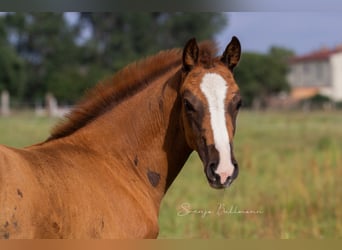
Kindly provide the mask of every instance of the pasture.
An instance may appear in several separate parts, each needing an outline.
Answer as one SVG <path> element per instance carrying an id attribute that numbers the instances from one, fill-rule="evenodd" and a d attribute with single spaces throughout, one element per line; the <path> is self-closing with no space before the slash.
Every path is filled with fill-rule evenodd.
<path id="1" fill-rule="evenodd" d="M 238 117 L 236 137 L 234 143 L 235 155 L 240 167 L 240 175 L 228 190 L 215 190 L 209 187 L 197 154 L 193 153 L 162 202 L 159 221 L 160 229 L 159 238 L 226 238 L 237 239 L 264 238 L 269 239 L 292 238 L 342 238 L 342 187 L 341 183 L 342 173 L 342 112 L 316 112 L 312 113 L 292 112 L 251 112 L 243 110 Z M 16 147 L 22 147 L 39 142 L 47 138 L 50 130 L 57 119 L 33 116 L 30 112 L 15 114 L 9 117 L 0 117 L 0 143 Z"/>

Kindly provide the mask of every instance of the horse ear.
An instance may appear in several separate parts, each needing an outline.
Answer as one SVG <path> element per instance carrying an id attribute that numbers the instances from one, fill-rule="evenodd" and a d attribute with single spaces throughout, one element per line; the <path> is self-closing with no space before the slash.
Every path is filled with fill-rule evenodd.
<path id="1" fill-rule="evenodd" d="M 199 49 L 195 38 L 193 38 L 188 41 L 183 50 L 183 55 L 182 59 L 183 63 L 183 69 L 188 72 L 189 71 L 197 64 L 199 55 Z"/>
<path id="2" fill-rule="evenodd" d="M 241 46 L 239 41 L 237 37 L 233 36 L 230 42 L 227 46 L 221 58 L 221 61 L 232 71 L 238 63 L 240 59 L 241 53 Z"/>

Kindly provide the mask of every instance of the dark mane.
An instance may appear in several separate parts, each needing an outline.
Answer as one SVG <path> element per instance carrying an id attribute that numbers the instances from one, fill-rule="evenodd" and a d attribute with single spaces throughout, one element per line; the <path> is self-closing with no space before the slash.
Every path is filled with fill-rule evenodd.
<path id="1" fill-rule="evenodd" d="M 172 49 L 170 50 L 162 51 L 155 55 L 131 64 L 127 66 L 111 77 L 99 83 L 85 95 L 81 101 L 77 104 L 70 114 L 67 115 L 64 120 L 55 127 L 47 141 L 64 137 L 69 135 L 88 124 L 100 115 L 107 111 L 109 107 L 119 103 L 143 89 L 156 78 L 162 75 L 170 69 L 181 65 L 181 49 Z M 216 52 L 216 48 L 214 44 L 210 42 L 204 42 L 199 45 L 201 53 L 200 57 L 202 54 L 207 62 L 209 54 L 210 62 Z"/>

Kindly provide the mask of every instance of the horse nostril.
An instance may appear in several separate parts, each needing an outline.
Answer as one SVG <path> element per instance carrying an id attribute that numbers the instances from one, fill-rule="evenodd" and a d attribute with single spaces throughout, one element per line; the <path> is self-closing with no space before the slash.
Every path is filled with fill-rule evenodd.
<path id="1" fill-rule="evenodd" d="M 232 177 L 233 179 L 237 178 L 237 177 L 239 173 L 239 167 L 237 162 L 235 161 L 233 161 L 234 169 L 233 176 Z"/>
<path id="2" fill-rule="evenodd" d="M 238 168 L 238 164 L 236 160 L 232 160 L 232 163 L 235 168 Z"/>
<path id="3" fill-rule="evenodd" d="M 213 172 L 213 174 L 216 169 L 218 164 L 216 162 L 212 162 L 208 164 L 210 165 L 209 166 L 210 168 Z"/>
<path id="4" fill-rule="evenodd" d="M 216 161 L 212 161 L 208 163 L 206 170 L 207 176 L 210 180 L 215 182 L 216 181 L 220 178 L 219 177 L 215 172 L 216 169 L 218 164 Z"/>

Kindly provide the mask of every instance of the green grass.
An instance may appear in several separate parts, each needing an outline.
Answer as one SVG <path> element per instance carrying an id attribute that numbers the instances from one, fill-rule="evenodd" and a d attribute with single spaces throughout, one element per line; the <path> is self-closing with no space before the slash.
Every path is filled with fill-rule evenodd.
<path id="1" fill-rule="evenodd" d="M 49 132 L 57 121 L 57 118 L 52 118 L 41 116 L 40 117 L 36 116 L 31 112 L 20 112 L 7 117 L 0 116 L 0 143 L 8 146 L 19 147 L 23 147 L 40 142 L 44 140 L 49 136 Z"/>
<path id="2" fill-rule="evenodd" d="M 240 175 L 228 190 L 216 190 L 209 188 L 202 170 L 203 166 L 196 154 L 193 154 L 174 183 L 163 201 L 160 214 L 160 238 L 231 238 L 235 239 L 256 238 L 278 239 L 283 238 L 342 238 L 342 187 L 341 183 L 342 173 L 342 113 L 264 113 L 242 112 L 239 117 L 237 134 L 234 142 L 235 154 L 240 166 Z M 228 213 L 232 209 L 264 212 L 259 214 L 235 213 Z M 216 212 L 221 203 L 227 209 L 227 214 L 217 214 Z M 185 211 L 184 207 L 185 203 L 189 204 L 194 211 L 183 216 L 189 209 Z M 205 217 L 200 212 L 213 211 Z"/>
<path id="3" fill-rule="evenodd" d="M 234 142 L 235 154 L 240 166 L 240 175 L 230 188 L 225 190 L 216 190 L 209 187 L 203 172 L 203 167 L 196 153 L 192 154 L 182 171 L 167 193 L 161 205 L 159 224 L 160 228 L 159 238 L 231 238 L 235 239 L 258 238 L 274 239 L 285 238 L 342 238 L 342 187 L 341 183 L 342 173 L 342 112 L 317 112 L 313 113 L 291 112 L 258 113 L 243 111 L 239 116 L 237 134 Z M 18 147 L 26 146 L 44 140 L 56 119 L 34 117 L 32 114 L 26 113 L 5 118 L 0 117 L 0 143 Z M 192 213 L 186 213 L 185 206 L 190 206 Z M 236 213 L 237 210 L 254 212 L 256 213 Z M 221 213 L 217 214 L 217 209 L 221 206 Z M 223 206 L 227 213 L 222 213 Z"/>

